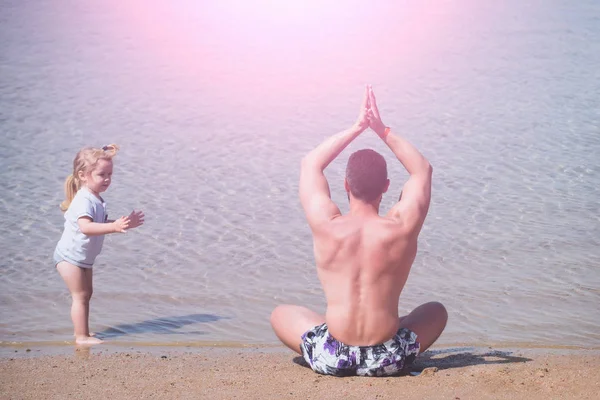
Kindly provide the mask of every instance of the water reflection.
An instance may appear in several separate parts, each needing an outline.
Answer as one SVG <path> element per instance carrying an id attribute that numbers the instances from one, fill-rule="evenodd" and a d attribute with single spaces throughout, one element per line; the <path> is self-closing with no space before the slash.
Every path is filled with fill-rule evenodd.
<path id="1" fill-rule="evenodd" d="M 201 335 L 206 333 L 202 331 L 187 332 L 178 332 L 177 330 L 185 326 L 192 325 L 198 323 L 208 323 L 217 321 L 226 318 L 212 314 L 190 314 L 187 315 L 157 318 L 130 324 L 122 324 L 108 328 L 96 334 L 98 338 L 105 339 L 112 339 L 128 335 L 139 334 L 186 334 Z"/>

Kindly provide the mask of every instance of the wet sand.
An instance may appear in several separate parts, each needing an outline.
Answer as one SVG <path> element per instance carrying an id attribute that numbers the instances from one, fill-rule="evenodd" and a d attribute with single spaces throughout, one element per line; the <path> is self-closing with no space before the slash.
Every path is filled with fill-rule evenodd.
<path id="1" fill-rule="evenodd" d="M 487 348 L 467 348 L 439 349 L 422 354 L 411 375 L 387 378 L 339 378 L 317 375 L 304 365 L 301 358 L 282 348 L 201 348 L 186 352 L 163 348 L 147 351 L 134 348 L 126 351 L 74 351 L 68 355 L 23 356 L 24 350 L 19 350 L 14 358 L 3 357 L 0 361 L 0 399 L 58 399 L 75 398 L 98 399 L 201 399 L 303 399 L 316 398 L 339 399 L 390 399 L 395 398 L 450 399 L 597 399 L 600 392 L 600 352 L 580 350 L 570 351 L 543 350 L 495 350 Z"/>

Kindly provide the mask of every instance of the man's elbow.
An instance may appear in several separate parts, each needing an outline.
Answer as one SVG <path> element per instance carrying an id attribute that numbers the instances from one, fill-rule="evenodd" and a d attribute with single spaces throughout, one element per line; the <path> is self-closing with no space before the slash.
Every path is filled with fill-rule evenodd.
<path id="1" fill-rule="evenodd" d="M 303 170 L 309 161 L 309 156 L 308 154 L 303 157 L 302 156 L 301 163 L 301 167 Z"/>
<path id="2" fill-rule="evenodd" d="M 432 176 L 433 168 L 431 164 L 427 161 L 426 162 L 425 170 L 428 176 L 430 177 Z"/>
<path id="3" fill-rule="evenodd" d="M 417 173 L 421 176 L 424 176 L 429 178 L 433 177 L 432 176 L 433 169 L 430 163 L 426 160 L 424 160 L 418 171 L 420 171 Z"/>
<path id="4" fill-rule="evenodd" d="M 311 152 L 302 158 L 301 163 L 301 169 L 304 170 L 314 169 L 317 168 L 316 161 L 315 163 L 314 157 L 311 156 Z"/>

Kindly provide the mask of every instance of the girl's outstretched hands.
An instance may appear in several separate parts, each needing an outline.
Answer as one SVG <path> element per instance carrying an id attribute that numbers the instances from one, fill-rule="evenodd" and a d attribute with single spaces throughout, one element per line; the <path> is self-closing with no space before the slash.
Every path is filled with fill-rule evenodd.
<path id="1" fill-rule="evenodd" d="M 129 217 L 127 217 L 123 216 L 113 222 L 115 232 L 120 233 L 126 233 L 128 228 L 129 228 L 130 222 L 130 221 Z"/>
<path id="2" fill-rule="evenodd" d="M 140 226 L 144 224 L 144 219 L 145 215 L 144 215 L 143 211 L 135 211 L 135 210 L 127 217 L 129 220 L 129 229 L 132 229 Z"/>
<path id="3" fill-rule="evenodd" d="M 122 233 L 126 233 L 128 229 L 132 229 L 141 226 L 144 222 L 144 213 L 141 211 L 134 211 L 128 216 L 123 216 L 113 222 L 115 228 L 115 232 Z"/>

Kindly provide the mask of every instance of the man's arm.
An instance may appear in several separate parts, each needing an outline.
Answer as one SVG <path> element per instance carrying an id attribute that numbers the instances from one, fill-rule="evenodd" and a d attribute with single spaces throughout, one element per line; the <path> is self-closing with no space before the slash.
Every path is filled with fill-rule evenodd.
<path id="1" fill-rule="evenodd" d="M 398 203 L 392 207 L 388 215 L 393 218 L 400 218 L 416 229 L 420 230 L 427 215 L 430 203 L 431 194 L 432 168 L 430 164 L 414 146 L 404 139 L 388 130 L 388 133 L 382 138 L 410 174 L 408 181 L 404 185 L 401 196 Z"/>
<path id="2" fill-rule="evenodd" d="M 329 221 L 340 214 L 340 210 L 331 199 L 329 186 L 324 173 L 325 168 L 341 153 L 344 148 L 367 128 L 368 124 L 366 117 L 368 102 L 368 89 L 366 89 L 358 120 L 351 128 L 334 135 L 327 139 L 303 158 L 301 166 L 299 189 L 300 200 L 306 215 L 309 224 L 313 229 L 322 223 Z"/>
<path id="3" fill-rule="evenodd" d="M 406 169 L 410 175 L 409 179 L 404 186 L 398 203 L 392 207 L 387 216 L 400 219 L 408 225 L 411 230 L 420 231 L 429 208 L 431 195 L 432 167 L 425 157 L 411 144 L 406 140 L 395 134 L 383 124 L 379 115 L 374 94 L 371 87 L 369 90 L 369 96 L 371 108 L 367 116 L 369 120 L 370 126 L 387 145 Z"/>
<path id="4" fill-rule="evenodd" d="M 300 200 L 310 226 L 315 227 L 320 224 L 332 219 L 340 214 L 340 210 L 331 199 L 329 186 L 323 171 L 341 152 L 348 144 L 363 131 L 353 127 L 353 128 L 343 131 L 327 139 L 303 158 L 301 166 L 299 189 Z"/>

